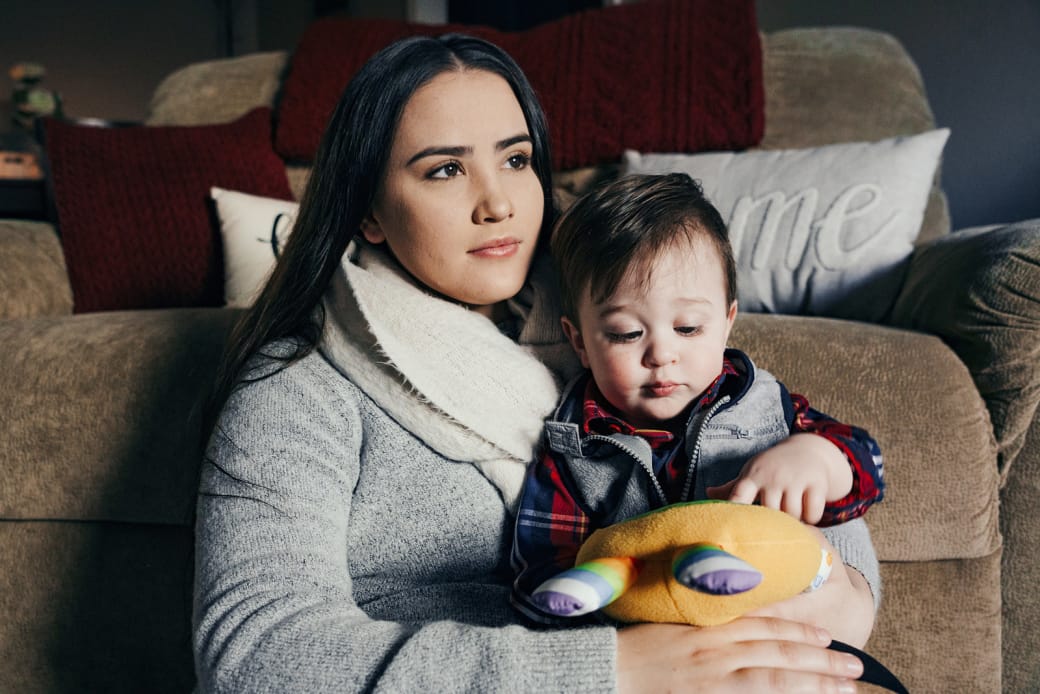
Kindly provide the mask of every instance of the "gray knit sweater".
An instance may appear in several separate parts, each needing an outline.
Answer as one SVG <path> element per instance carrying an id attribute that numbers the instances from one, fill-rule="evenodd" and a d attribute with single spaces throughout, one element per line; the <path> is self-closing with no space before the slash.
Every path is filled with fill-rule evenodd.
<path id="1" fill-rule="evenodd" d="M 228 400 L 204 462 L 197 511 L 194 643 L 200 691 L 211 692 L 433 691 L 438 692 L 601 692 L 615 690 L 616 631 L 608 626 L 591 626 L 562 630 L 534 630 L 521 625 L 509 603 L 512 520 L 497 490 L 475 467 L 445 460 L 404 429 L 316 352 L 271 376 L 241 388 Z M 837 549 L 847 559 L 867 560 L 867 573 L 876 591 L 876 563 L 866 530 L 847 523 Z"/>
<path id="2" fill-rule="evenodd" d="M 535 631 L 519 625 L 508 599 L 511 576 L 508 561 L 513 523 L 497 491 L 474 466 L 448 463 L 397 424 L 315 352 L 280 372 L 236 391 L 225 408 L 204 463 L 198 504 L 194 632 L 197 674 L 201 691 L 240 692 L 354 692 L 610 691 L 615 688 L 616 632 L 604 626 L 558 631 Z"/>

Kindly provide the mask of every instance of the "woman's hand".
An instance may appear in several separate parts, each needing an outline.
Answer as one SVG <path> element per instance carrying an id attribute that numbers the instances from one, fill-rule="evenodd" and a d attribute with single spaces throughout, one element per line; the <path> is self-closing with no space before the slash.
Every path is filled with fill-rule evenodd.
<path id="1" fill-rule="evenodd" d="M 824 584 L 816 591 L 799 594 L 788 599 L 752 612 L 749 616 L 770 617 L 801 622 L 826 629 L 834 638 L 859 648 L 864 646 L 872 631 L 875 615 L 873 597 L 868 584 L 861 574 L 845 566 L 838 553 L 817 528 L 810 527 L 820 543 L 822 548 L 830 552 L 834 561 L 830 575 Z"/>
<path id="2" fill-rule="evenodd" d="M 642 624 L 618 630 L 618 692 L 819 692 L 832 693 L 857 691 L 853 682 L 862 672 L 862 663 L 855 657 L 825 648 L 832 638 L 825 630 L 802 623 L 767 617 L 744 617 L 724 625 L 701 628 L 672 624 Z"/>

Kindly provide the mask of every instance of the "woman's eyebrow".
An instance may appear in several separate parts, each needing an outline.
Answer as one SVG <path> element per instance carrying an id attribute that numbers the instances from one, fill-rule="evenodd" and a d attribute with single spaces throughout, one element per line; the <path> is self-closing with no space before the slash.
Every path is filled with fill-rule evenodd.
<path id="1" fill-rule="evenodd" d="M 423 158 L 431 156 L 449 156 L 460 157 L 472 154 L 474 148 L 467 146 L 432 146 L 421 150 L 411 157 L 405 165 L 408 166 Z"/>
<path id="2" fill-rule="evenodd" d="M 530 135 L 526 133 L 521 133 L 508 138 L 503 139 L 496 143 L 495 149 L 498 151 L 505 149 L 521 142 L 532 143 L 533 141 Z"/>
<path id="3" fill-rule="evenodd" d="M 423 158 L 431 156 L 448 156 L 459 157 L 471 155 L 473 152 L 473 146 L 432 146 L 423 149 L 416 153 L 407 161 L 406 166 L 409 166 Z M 525 142 L 529 143 L 533 141 L 530 135 L 526 133 L 522 133 L 504 139 L 495 143 L 495 150 L 500 151 L 519 143 Z"/>

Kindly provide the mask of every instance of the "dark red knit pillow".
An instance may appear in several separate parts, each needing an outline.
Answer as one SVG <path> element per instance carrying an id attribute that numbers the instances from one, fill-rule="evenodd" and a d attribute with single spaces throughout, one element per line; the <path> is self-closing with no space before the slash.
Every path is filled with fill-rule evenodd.
<path id="1" fill-rule="evenodd" d="M 220 306 L 223 302 L 223 268 L 219 231 L 213 221 L 209 192 L 211 185 L 265 196 L 292 199 L 284 164 L 271 147 L 271 109 L 259 108 L 231 123 L 217 125 L 109 128 L 78 125 L 51 119 L 43 125 L 58 225 L 73 292 L 75 312 L 173 307 Z"/>
<path id="2" fill-rule="evenodd" d="M 627 147 L 644 152 L 685 152 L 742 149 L 759 143 L 764 129 L 764 100 L 761 53 L 754 3 L 750 0 L 660 0 L 585 11 L 525 31 L 506 33 L 483 27 L 457 25 L 422 25 L 388 20 L 324 19 L 309 26 L 293 56 L 277 113 L 276 148 L 286 159 L 312 160 L 327 121 L 345 85 L 367 59 L 382 47 L 403 36 L 464 32 L 500 45 L 518 62 L 535 89 L 548 118 L 556 170 L 616 161 Z"/>

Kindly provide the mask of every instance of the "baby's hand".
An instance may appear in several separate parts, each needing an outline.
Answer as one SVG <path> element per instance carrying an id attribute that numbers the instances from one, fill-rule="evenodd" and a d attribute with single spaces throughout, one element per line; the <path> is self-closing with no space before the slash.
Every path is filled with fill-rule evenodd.
<path id="1" fill-rule="evenodd" d="M 844 454 L 828 440 L 813 434 L 802 433 L 793 435 L 750 459 L 745 465 L 737 478 L 723 485 L 706 489 L 709 498 L 727 500 L 740 503 L 756 503 L 783 511 L 809 524 L 815 525 L 821 520 L 826 502 L 839 500 L 848 494 L 852 486 L 852 470 Z"/>

